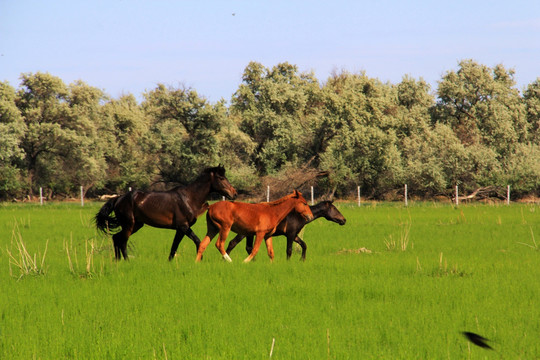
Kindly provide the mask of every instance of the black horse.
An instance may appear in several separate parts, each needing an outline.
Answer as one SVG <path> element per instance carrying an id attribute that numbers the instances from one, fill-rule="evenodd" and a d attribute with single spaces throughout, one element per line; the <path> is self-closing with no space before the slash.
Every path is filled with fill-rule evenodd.
<path id="1" fill-rule="evenodd" d="M 136 232 L 145 224 L 155 227 L 176 230 L 170 253 L 169 260 L 173 259 L 182 238 L 186 235 L 194 242 L 198 251 L 200 240 L 190 227 L 196 222 L 197 218 L 207 210 L 209 205 L 206 200 L 210 193 L 216 192 L 231 199 L 235 198 L 237 193 L 225 176 L 225 170 L 223 166 L 205 169 L 196 180 L 185 186 L 179 186 L 167 191 L 148 192 L 137 190 L 131 191 L 123 195 L 112 198 L 106 202 L 94 218 L 97 229 L 106 232 L 120 228 L 122 229 L 113 235 L 113 241 L 116 259 L 120 260 L 122 255 L 127 261 L 127 242 L 130 236 Z"/>
<path id="2" fill-rule="evenodd" d="M 302 248 L 302 254 L 301 259 L 305 260 L 307 246 L 303 240 L 298 235 L 304 226 L 310 222 L 320 217 L 323 217 L 328 220 L 343 225 L 347 222 L 344 217 L 334 205 L 332 201 L 323 201 L 311 207 L 310 208 L 313 214 L 313 219 L 309 221 L 303 216 L 294 211 L 290 212 L 278 225 L 275 232 L 272 236 L 276 236 L 283 235 L 287 237 L 287 259 L 290 259 L 292 252 L 292 247 L 293 241 L 299 244 Z M 234 248 L 245 236 L 241 235 L 237 235 L 234 239 L 230 241 L 226 250 L 228 255 Z M 250 255 L 253 247 L 253 236 L 247 236 L 246 245 L 246 251 Z"/>

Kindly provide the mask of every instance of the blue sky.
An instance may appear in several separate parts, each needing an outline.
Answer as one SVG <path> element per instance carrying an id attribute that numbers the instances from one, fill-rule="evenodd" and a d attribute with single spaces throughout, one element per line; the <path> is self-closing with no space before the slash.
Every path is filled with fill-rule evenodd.
<path id="1" fill-rule="evenodd" d="M 540 2 L 528 0 L 500 1 L 418 1 L 377 0 L 359 1 L 226 1 L 188 1 L 50 0 L 46 1 L 0 0 L 0 81 L 7 81 L 18 89 L 22 73 L 48 72 L 63 79 L 67 84 L 79 79 L 104 91 L 114 98 L 130 92 L 140 99 L 142 94 L 161 83 L 175 87 L 189 86 L 211 101 L 229 100 L 240 84 L 243 71 L 250 61 L 258 61 L 268 68 L 285 61 L 299 66 L 300 71 L 313 71 L 320 82 L 324 82 L 333 71 L 365 72 L 368 76 L 398 84 L 404 75 L 425 79 L 434 89 L 446 71 L 455 70 L 459 61 L 470 58 L 490 67 L 500 63 L 516 70 L 515 79 L 520 90 L 540 76 Z"/>

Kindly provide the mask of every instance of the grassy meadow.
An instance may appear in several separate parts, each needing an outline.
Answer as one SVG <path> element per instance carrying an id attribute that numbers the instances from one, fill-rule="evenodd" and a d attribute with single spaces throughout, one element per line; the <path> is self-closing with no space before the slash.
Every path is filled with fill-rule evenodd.
<path id="1" fill-rule="evenodd" d="M 347 220 L 345 227 L 320 219 L 306 226 L 303 237 L 308 246 L 306 263 L 299 261 L 300 253 L 295 251 L 291 260 L 286 261 L 284 236 L 273 239 L 276 255 L 274 263 L 269 262 L 264 245 L 252 264 L 241 263 L 246 256 L 243 242 L 232 253 L 233 263 L 224 262 L 212 243 L 206 251 L 202 263 L 194 264 L 195 248 L 189 237 L 182 240 L 177 257 L 170 263 L 167 259 L 174 231 L 145 227 L 129 239 L 130 261 L 114 262 L 111 238 L 97 234 L 91 219 L 102 204 L 87 202 L 83 208 L 77 203 L 29 204 L 0 204 L 0 359 L 509 359 L 540 359 L 540 206 L 527 204 L 497 205 L 461 205 L 457 208 L 449 204 L 414 203 L 407 207 L 390 203 L 368 204 L 337 203 Z M 471 331 L 489 338 L 495 352 L 471 344 L 461 335 L 461 331 Z M 202 239 L 206 228 L 204 215 L 193 228 Z"/>

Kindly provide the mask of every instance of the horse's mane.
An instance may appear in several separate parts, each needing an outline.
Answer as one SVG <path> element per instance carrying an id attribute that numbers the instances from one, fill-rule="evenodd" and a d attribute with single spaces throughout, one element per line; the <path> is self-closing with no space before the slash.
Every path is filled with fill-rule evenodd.
<path id="1" fill-rule="evenodd" d="M 201 175 L 202 176 L 206 174 L 211 174 L 209 173 L 214 172 L 221 176 L 225 176 L 225 169 L 223 165 L 219 165 L 215 167 L 209 167 L 204 169 Z"/>
<path id="2" fill-rule="evenodd" d="M 199 175 L 192 181 L 186 184 L 181 184 L 177 186 L 170 190 L 176 190 L 181 189 L 193 184 L 205 181 L 207 181 L 208 177 L 209 177 L 210 173 L 214 172 L 222 176 L 225 176 L 225 168 L 221 165 L 218 166 L 205 168 Z"/>
<path id="3" fill-rule="evenodd" d="M 194 181 L 194 182 L 198 182 L 202 180 L 207 178 L 212 172 L 216 173 L 221 176 L 225 176 L 225 170 L 224 166 L 221 165 L 217 165 L 219 166 L 205 168 L 201 173 Z"/>
<path id="4" fill-rule="evenodd" d="M 283 197 L 274 201 L 266 203 L 269 205 L 272 206 L 278 205 L 295 196 L 294 192 L 293 194 L 290 194 Z"/>

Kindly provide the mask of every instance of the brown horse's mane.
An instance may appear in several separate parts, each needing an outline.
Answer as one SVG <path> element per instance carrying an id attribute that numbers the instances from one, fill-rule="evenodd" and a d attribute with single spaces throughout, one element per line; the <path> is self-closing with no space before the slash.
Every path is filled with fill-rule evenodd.
<path id="1" fill-rule="evenodd" d="M 273 206 L 278 205 L 293 197 L 294 196 L 294 192 L 293 194 L 290 194 L 283 197 L 274 201 L 266 203 L 268 205 Z"/>

